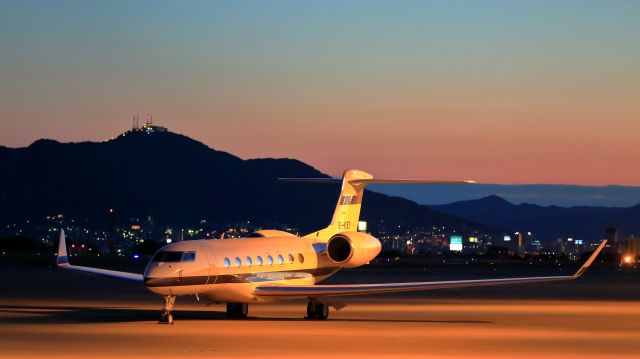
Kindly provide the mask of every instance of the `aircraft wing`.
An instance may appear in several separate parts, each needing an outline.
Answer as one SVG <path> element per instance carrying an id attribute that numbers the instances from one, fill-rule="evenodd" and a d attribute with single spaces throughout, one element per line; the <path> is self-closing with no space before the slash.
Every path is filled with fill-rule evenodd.
<path id="1" fill-rule="evenodd" d="M 255 288 L 254 294 L 261 297 L 280 298 L 313 298 L 333 296 L 373 294 L 382 293 L 416 291 L 453 288 L 485 286 L 526 283 L 535 283 L 576 279 L 581 276 L 592 263 L 604 247 L 607 241 L 605 239 L 575 274 L 570 276 L 553 276 L 533 277 L 471 280 L 449 281 L 421 282 L 373 284 L 331 285 L 266 285 Z"/>
<path id="2" fill-rule="evenodd" d="M 64 230 L 61 230 L 58 251 L 57 266 L 61 268 L 84 272 L 120 279 L 138 282 L 143 282 L 144 278 L 142 274 L 131 273 L 88 267 L 71 265 L 68 260 L 68 258 Z"/>

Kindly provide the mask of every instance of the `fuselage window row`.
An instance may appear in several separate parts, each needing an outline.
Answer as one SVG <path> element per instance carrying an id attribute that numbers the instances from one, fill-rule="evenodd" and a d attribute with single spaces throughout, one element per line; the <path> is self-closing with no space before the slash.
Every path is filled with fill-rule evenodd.
<path id="1" fill-rule="evenodd" d="M 181 260 L 173 260 L 176 261 L 195 261 L 195 252 L 186 252 L 182 256 Z M 234 262 L 234 267 L 239 267 L 243 266 L 241 257 L 235 257 Z M 277 261 L 280 266 L 285 264 L 284 256 L 279 254 L 277 257 Z M 288 264 L 292 264 L 295 262 L 295 258 L 293 254 L 289 253 L 287 257 L 288 261 Z M 246 256 L 246 261 L 245 259 L 246 266 L 253 266 L 253 260 L 250 256 Z M 262 256 L 256 256 L 256 262 L 258 266 L 262 266 L 264 263 Z M 225 267 L 227 268 L 231 267 L 231 261 L 229 258 L 225 257 L 223 261 Z M 273 265 L 274 263 L 273 257 L 271 255 L 267 255 L 267 265 Z M 298 257 L 300 263 L 304 263 L 304 258 L 301 252 L 300 254 L 299 252 Z M 176 252 L 163 252 L 166 253 L 178 253 Z M 186 255 L 189 259 L 185 260 Z"/>

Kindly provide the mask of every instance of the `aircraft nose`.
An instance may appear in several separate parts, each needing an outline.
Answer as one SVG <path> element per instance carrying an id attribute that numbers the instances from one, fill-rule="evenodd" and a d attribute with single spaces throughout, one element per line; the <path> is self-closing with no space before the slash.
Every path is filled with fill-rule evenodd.
<path id="1" fill-rule="evenodd" d="M 143 274 L 144 280 L 144 284 L 147 290 L 157 294 L 166 295 L 171 293 L 171 288 L 174 283 L 175 279 L 171 274 L 167 272 L 168 266 L 163 263 L 152 262 L 148 265 Z"/>
<path id="2" fill-rule="evenodd" d="M 151 264 L 149 264 L 145 269 L 143 275 L 145 281 L 146 283 L 147 279 L 151 277 L 153 273 L 153 269 Z"/>
<path id="3" fill-rule="evenodd" d="M 154 277 L 155 267 L 154 269 L 155 265 L 154 263 L 149 263 L 145 269 L 143 274 L 144 280 L 144 282 L 146 285 L 149 279 Z"/>
<path id="4" fill-rule="evenodd" d="M 149 283 L 160 278 L 169 276 L 168 270 L 170 270 L 169 266 L 165 265 L 168 263 L 158 262 L 152 262 L 147 265 L 143 274 L 144 280 L 145 285 L 149 286 Z"/>

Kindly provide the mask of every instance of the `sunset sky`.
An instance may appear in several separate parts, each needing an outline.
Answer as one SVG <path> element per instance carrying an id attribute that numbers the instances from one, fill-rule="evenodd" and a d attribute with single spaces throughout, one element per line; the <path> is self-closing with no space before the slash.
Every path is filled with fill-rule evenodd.
<path id="1" fill-rule="evenodd" d="M 220 1 L 2 1 L 0 5 L 0 146 L 23 147 L 42 137 L 65 141 L 105 140 L 131 127 L 132 112 L 152 113 L 157 123 L 240 157 L 290 157 L 300 159 L 329 174 L 338 175 L 347 167 L 361 168 L 382 177 L 469 178 L 488 183 L 543 183 L 640 185 L 640 1 Z"/>

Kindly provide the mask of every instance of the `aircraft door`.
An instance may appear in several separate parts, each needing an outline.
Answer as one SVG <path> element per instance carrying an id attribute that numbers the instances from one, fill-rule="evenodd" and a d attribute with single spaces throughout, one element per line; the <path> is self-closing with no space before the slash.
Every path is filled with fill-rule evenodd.
<path id="1" fill-rule="evenodd" d="M 217 278 L 217 268 L 215 264 L 216 262 L 215 254 L 211 250 L 208 246 L 201 246 L 201 251 L 206 254 L 206 255 L 208 262 L 208 269 L 209 277 L 207 283 L 208 284 L 215 284 L 215 282 Z"/>

